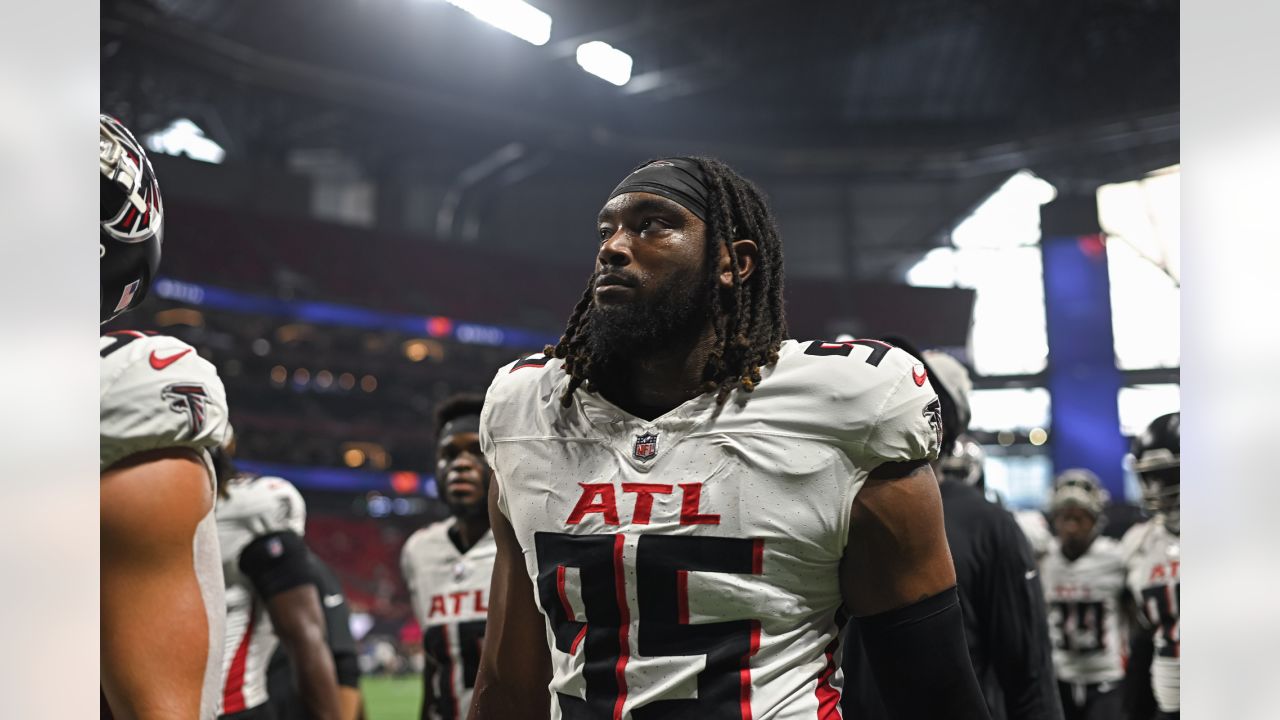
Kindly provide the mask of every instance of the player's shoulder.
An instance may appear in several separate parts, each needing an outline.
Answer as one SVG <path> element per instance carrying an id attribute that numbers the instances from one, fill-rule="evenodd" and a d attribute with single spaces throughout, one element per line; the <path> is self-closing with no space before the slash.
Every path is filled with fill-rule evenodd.
<path id="1" fill-rule="evenodd" d="M 1089 547 L 1090 554 L 1096 557 L 1100 563 L 1122 564 L 1124 560 L 1124 551 L 1121 541 L 1100 534 Z"/>
<path id="2" fill-rule="evenodd" d="M 1151 519 L 1136 524 L 1129 528 L 1120 540 L 1118 550 L 1122 557 L 1127 560 L 1141 551 L 1143 546 L 1153 537 L 1156 525 Z"/>
<path id="3" fill-rule="evenodd" d="M 154 373 L 160 373 L 172 367 L 183 370 L 194 368 L 212 370 L 212 365 L 202 359 L 191 345 L 175 337 L 156 333 L 130 330 L 122 330 L 102 334 L 99 339 L 99 351 L 104 374 L 113 370 L 124 370 L 146 365 Z"/>
<path id="4" fill-rule="evenodd" d="M 548 432 L 548 425 L 561 409 L 560 399 L 568 378 L 563 369 L 564 361 L 544 353 L 533 353 L 519 358 L 501 367 L 496 373 L 486 393 L 485 407 L 482 413 L 482 426 L 490 437 L 498 438 L 536 434 Z"/>
<path id="5" fill-rule="evenodd" d="M 219 521 L 248 524 L 261 533 L 289 530 L 301 535 L 305 526 L 305 502 L 297 488 L 289 481 L 281 477 L 268 475 L 240 475 L 228 481 L 225 487 L 225 497 L 219 499 L 216 510 Z"/>
<path id="6" fill-rule="evenodd" d="M 753 393 L 764 402 L 756 406 L 756 412 L 766 415 L 772 425 L 790 426 L 797 431 L 835 438 L 858 463 L 873 466 L 886 461 L 908 461 L 936 457 L 941 429 L 941 415 L 937 395 L 929 383 L 924 367 L 905 351 L 878 340 L 856 340 L 837 342 L 786 340 L 779 349 L 779 358 Z"/>
<path id="7" fill-rule="evenodd" d="M 563 374 L 563 360 L 543 352 L 538 352 L 521 356 L 501 367 L 497 372 L 491 384 L 490 393 L 497 392 L 505 397 L 526 394 L 557 385 Z"/>
<path id="8" fill-rule="evenodd" d="M 100 336 L 100 434 L 102 441 L 101 461 L 104 468 L 133 453 L 170 446 L 212 447 L 220 443 L 226 430 L 227 408 L 225 391 L 213 365 L 198 355 L 194 348 L 177 338 L 134 331 L 119 331 Z"/>
<path id="9" fill-rule="evenodd" d="M 907 352 L 882 341 L 869 338 L 836 342 L 816 340 L 785 340 L 779 350 L 779 359 L 773 374 L 779 385 L 798 385 L 820 393 L 819 397 L 843 401 L 864 397 L 879 390 L 888 391 L 907 382 L 912 382 L 916 388 L 929 386 L 924 366 Z"/>
<path id="10" fill-rule="evenodd" d="M 414 555 L 429 552 L 434 548 L 444 543 L 450 543 L 447 533 L 449 529 L 456 522 L 452 516 L 429 524 L 411 533 L 404 544 L 402 553 L 406 555 Z"/>

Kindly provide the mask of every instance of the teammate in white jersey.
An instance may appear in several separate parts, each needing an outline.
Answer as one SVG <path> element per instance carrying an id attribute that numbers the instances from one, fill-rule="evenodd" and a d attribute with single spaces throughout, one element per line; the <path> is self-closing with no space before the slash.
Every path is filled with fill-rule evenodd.
<path id="1" fill-rule="evenodd" d="M 1071 469 L 1058 475 L 1050 505 L 1057 540 L 1041 562 L 1041 579 L 1048 608 L 1055 669 L 1066 720 L 1119 720 L 1122 716 L 1122 694 L 1119 687 L 1124 674 L 1122 655 L 1123 637 L 1120 630 L 1120 602 L 1125 592 L 1125 566 L 1117 541 L 1099 535 L 1107 496 L 1095 474 L 1085 469 Z"/>
<path id="2" fill-rule="evenodd" d="M 303 539 L 306 510 L 304 500 L 294 486 L 283 478 L 237 474 L 231 462 L 232 442 L 219 451 L 219 500 L 216 513 L 218 536 L 226 584 L 226 625 L 220 711 L 223 720 L 274 720 L 274 709 L 268 702 L 267 670 L 274 651 L 283 643 L 294 669 L 300 698 L 310 717 L 319 720 L 343 720 L 334 659 L 326 642 L 326 623 L 319 590 L 319 581 Z"/>
<path id="3" fill-rule="evenodd" d="M 1156 418 L 1134 442 L 1134 470 L 1138 473 L 1146 506 L 1154 518 L 1130 529 L 1121 541 L 1128 572 L 1128 587 L 1138 607 L 1139 627 L 1134 631 L 1151 640 L 1154 652 L 1149 664 L 1132 658 L 1127 668 L 1127 681 L 1149 683 L 1158 710 L 1156 716 L 1161 720 L 1177 720 L 1180 711 L 1180 413 L 1173 413 Z"/>
<path id="4" fill-rule="evenodd" d="M 492 472 L 480 450 L 479 419 L 484 400 L 483 396 L 459 395 L 444 401 L 437 414 L 436 482 L 441 495 L 453 513 L 450 518 L 421 529 L 409 537 L 401 553 L 401 567 L 423 635 L 427 664 L 423 674 L 424 696 L 420 712 L 423 719 L 455 720 L 466 717 L 477 673 L 486 624 L 489 589 L 496 550 L 490 528 L 487 506 Z"/>
<path id="5" fill-rule="evenodd" d="M 936 481 L 927 461 L 938 453 L 941 408 L 922 365 L 880 341 L 800 342 L 784 339 L 781 244 L 765 202 L 753 185 L 714 159 L 677 157 L 645 163 L 614 189 L 599 216 L 597 267 L 559 345 L 500 369 L 489 390 L 481 423 L 482 448 L 494 471 L 490 516 L 497 548 L 488 626 L 471 718 L 592 718 L 611 719 L 838 718 L 841 687 L 839 632 L 849 613 L 857 617 L 888 707 L 900 718 L 988 718 L 967 653 Z"/>
<path id="6" fill-rule="evenodd" d="M 178 339 L 139 332 L 118 330 L 100 337 L 100 405 L 101 675 L 103 716 L 128 719 L 212 718 L 215 713 L 223 618 L 222 581 L 213 517 L 214 475 L 207 450 L 219 444 L 226 426 L 227 410 L 224 390 L 214 368 Z M 159 266 L 164 210 L 155 176 L 141 145 L 116 119 L 100 116 L 100 321 L 105 323 L 143 300 Z"/>

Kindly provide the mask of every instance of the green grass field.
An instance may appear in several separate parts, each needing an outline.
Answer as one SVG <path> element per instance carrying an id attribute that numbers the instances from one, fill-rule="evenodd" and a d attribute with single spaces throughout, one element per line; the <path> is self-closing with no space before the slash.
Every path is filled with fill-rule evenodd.
<path id="1" fill-rule="evenodd" d="M 361 678 L 361 687 L 366 713 L 366 720 L 417 720 L 420 706 L 422 690 L 421 678 L 417 675 L 407 675 L 400 677 L 378 676 Z"/>

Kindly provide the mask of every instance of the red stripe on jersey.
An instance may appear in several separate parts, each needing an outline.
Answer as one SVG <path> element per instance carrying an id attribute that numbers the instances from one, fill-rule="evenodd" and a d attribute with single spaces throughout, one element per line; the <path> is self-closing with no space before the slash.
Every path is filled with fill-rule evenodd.
<path id="1" fill-rule="evenodd" d="M 761 638 L 761 629 L 759 621 L 751 620 L 751 633 L 750 650 L 748 654 L 742 658 L 740 672 L 740 717 L 744 720 L 753 720 L 751 703 L 752 693 L 751 672 L 750 665 L 751 659 L 759 650 Z M 760 540 L 756 540 L 757 547 L 760 547 Z"/>
<path id="2" fill-rule="evenodd" d="M 582 628 L 581 628 L 571 644 L 570 653 L 572 655 L 577 653 L 577 649 L 584 638 L 587 630 L 586 624 L 583 624 Z"/>
<path id="3" fill-rule="evenodd" d="M 449 636 L 449 623 L 441 624 L 443 644 L 450 661 L 442 678 L 442 684 L 446 684 L 448 694 L 452 702 L 456 718 L 460 711 L 454 676 L 455 672 L 460 672 L 462 664 L 460 658 L 455 658 Z"/>
<path id="4" fill-rule="evenodd" d="M 576 621 L 576 615 L 568 599 L 566 591 L 566 567 L 562 565 L 557 566 L 556 586 L 558 595 L 564 609 L 567 621 Z"/>
<path id="5" fill-rule="evenodd" d="M 619 612 L 619 656 L 615 670 L 618 692 L 612 716 L 614 720 L 621 720 L 625 701 L 627 696 L 627 687 L 625 677 L 625 669 L 630 652 L 629 641 L 629 612 L 626 595 L 625 582 L 625 568 L 623 558 L 625 539 L 624 535 L 618 533 L 615 537 L 614 552 L 614 566 L 616 590 L 616 596 Z"/>
<path id="6" fill-rule="evenodd" d="M 840 693 L 831 686 L 830 680 L 836 669 L 834 658 L 834 653 L 839 641 L 838 633 L 825 648 L 826 665 L 819 677 L 816 689 L 816 695 L 818 702 L 817 720 L 840 720 L 841 716 L 839 711 Z"/>
<path id="7" fill-rule="evenodd" d="M 256 600 L 250 606 L 248 623 L 229 668 L 227 679 L 224 685 L 223 706 L 223 715 L 246 710 L 243 692 L 247 659 L 256 622 Z"/>
<path id="8" fill-rule="evenodd" d="M 676 588 L 678 615 L 678 624 L 689 624 L 689 622 L 687 581 L 688 571 L 684 570 L 676 570 Z"/>
<path id="9" fill-rule="evenodd" d="M 764 541 L 761 537 L 753 540 L 753 565 L 752 574 L 758 575 L 763 574 L 763 555 Z"/>

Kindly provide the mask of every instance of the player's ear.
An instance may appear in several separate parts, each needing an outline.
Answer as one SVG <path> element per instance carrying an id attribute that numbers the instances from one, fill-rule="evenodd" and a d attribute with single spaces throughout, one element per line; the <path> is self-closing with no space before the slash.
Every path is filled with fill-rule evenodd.
<path id="1" fill-rule="evenodd" d="M 746 239 L 738 239 L 731 242 L 737 259 L 737 272 L 742 282 L 746 282 L 756 269 L 759 253 L 758 245 L 754 240 Z M 723 288 L 733 288 L 733 270 L 734 264 L 727 247 L 721 245 L 719 272 L 719 282 Z"/>

